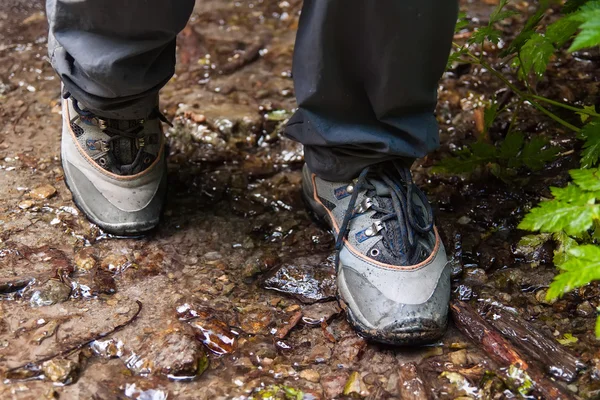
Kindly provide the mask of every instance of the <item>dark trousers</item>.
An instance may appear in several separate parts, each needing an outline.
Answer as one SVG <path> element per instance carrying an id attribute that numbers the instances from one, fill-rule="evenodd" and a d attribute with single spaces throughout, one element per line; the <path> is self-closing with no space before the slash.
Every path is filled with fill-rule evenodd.
<path id="1" fill-rule="evenodd" d="M 299 108 L 288 124 L 287 135 L 304 144 L 305 158 L 311 170 L 326 180 L 344 180 L 354 177 L 366 166 L 394 158 L 414 159 L 423 156 L 438 146 L 438 129 L 433 113 L 436 101 L 437 86 L 449 53 L 457 10 L 457 0 L 304 0 L 294 55 L 293 72 L 297 100 Z M 50 26 L 49 53 L 53 65 L 68 91 L 91 111 L 108 118 L 144 118 L 156 105 L 158 92 L 174 73 L 176 35 L 185 25 L 194 5 L 194 0 L 46 0 Z"/>

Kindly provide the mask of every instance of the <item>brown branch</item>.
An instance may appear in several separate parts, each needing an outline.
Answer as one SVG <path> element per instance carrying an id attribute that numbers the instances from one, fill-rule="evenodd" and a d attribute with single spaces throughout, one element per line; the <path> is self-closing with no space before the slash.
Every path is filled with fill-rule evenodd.
<path id="1" fill-rule="evenodd" d="M 574 398 L 571 395 L 562 389 L 549 379 L 545 377 L 541 371 L 536 367 L 528 363 L 521 355 L 507 340 L 487 322 L 470 306 L 466 303 L 457 301 L 451 303 L 451 309 L 457 328 L 471 340 L 482 347 L 489 357 L 505 367 L 515 367 L 526 374 L 531 381 L 532 385 L 532 391 L 546 400 L 570 400 Z M 516 383 L 514 389 L 519 390 L 520 383 Z"/>

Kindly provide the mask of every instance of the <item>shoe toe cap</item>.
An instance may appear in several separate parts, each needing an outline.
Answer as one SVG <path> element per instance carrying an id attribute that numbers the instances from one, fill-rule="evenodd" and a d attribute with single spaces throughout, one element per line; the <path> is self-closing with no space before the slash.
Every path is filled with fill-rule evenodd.
<path id="1" fill-rule="evenodd" d="M 341 296 L 347 307 L 349 320 L 362 335 L 379 342 L 394 344 L 416 344 L 434 341 L 443 335 L 447 324 L 448 305 L 450 296 L 450 272 L 445 263 L 439 269 L 439 273 L 423 273 L 428 271 L 412 271 L 413 276 L 407 278 L 408 271 L 386 271 L 378 275 L 376 270 L 359 271 L 355 268 L 343 265 L 338 275 L 338 284 Z M 418 276 L 423 280 L 420 286 Z"/>

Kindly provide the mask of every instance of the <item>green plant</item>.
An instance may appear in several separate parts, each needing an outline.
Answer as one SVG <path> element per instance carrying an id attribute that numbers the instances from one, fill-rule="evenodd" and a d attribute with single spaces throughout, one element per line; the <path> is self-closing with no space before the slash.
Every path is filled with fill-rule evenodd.
<path id="1" fill-rule="evenodd" d="M 600 45 L 600 0 L 568 0 L 561 9 L 562 17 L 544 28 L 540 24 L 546 17 L 550 8 L 549 3 L 543 1 L 536 12 L 527 19 L 523 28 L 500 55 L 503 59 L 497 67 L 486 61 L 483 51 L 476 52 L 487 42 L 498 44 L 503 33 L 496 28 L 497 24 L 514 15 L 514 11 L 506 10 L 508 0 L 502 0 L 492 14 L 488 24 L 476 30 L 464 44 L 454 44 L 455 50 L 450 58 L 449 66 L 457 62 L 480 65 L 505 84 L 517 96 L 516 104 L 499 109 L 493 103 L 486 111 L 484 134 L 498 114 L 512 110 L 512 120 L 507 136 L 501 144 L 493 145 L 479 141 L 457 152 L 455 157 L 445 159 L 437 166 L 437 170 L 452 173 L 468 173 L 483 165 L 489 166 L 493 174 L 506 181 L 515 174 L 514 170 L 525 167 L 536 171 L 558 154 L 555 148 L 545 146 L 543 139 L 535 137 L 527 142 L 522 134 L 512 130 L 522 104 L 527 103 L 563 127 L 575 133 L 583 142 L 580 158 L 580 169 L 569 171 L 574 182 L 563 188 L 550 188 L 553 198 L 542 202 L 528 213 L 519 225 L 520 229 L 541 233 L 535 240 L 555 240 L 558 244 L 553 260 L 559 271 L 547 293 L 547 300 L 553 300 L 572 290 L 600 280 L 600 182 L 600 169 L 594 167 L 600 160 L 600 115 L 592 104 L 581 107 L 540 96 L 536 91 L 537 82 L 545 74 L 548 64 L 558 50 L 571 41 L 568 51 L 575 51 Z M 549 106 L 568 110 L 579 116 L 580 126 L 567 121 L 552 111 Z M 518 81 L 513 82 L 501 72 L 504 66 L 510 66 Z M 457 32 L 469 26 L 462 14 L 457 24 Z M 600 337 L 600 317 L 596 324 L 596 336 Z M 532 242 L 532 236 L 525 236 L 523 242 Z"/>

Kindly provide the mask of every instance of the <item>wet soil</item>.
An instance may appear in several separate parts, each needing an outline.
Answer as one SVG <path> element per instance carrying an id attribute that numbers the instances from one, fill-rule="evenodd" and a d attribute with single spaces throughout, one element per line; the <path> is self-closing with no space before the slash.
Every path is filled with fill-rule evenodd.
<path id="1" fill-rule="evenodd" d="M 301 398 L 395 398 L 461 398 L 494 399 L 518 397 L 518 388 L 506 382 L 506 371 L 451 324 L 445 338 L 431 347 L 406 349 L 368 344 L 352 331 L 334 299 L 335 283 L 332 277 L 332 239 L 310 220 L 299 197 L 302 147 L 282 137 L 281 128 L 294 106 L 291 57 L 301 2 L 200 0 L 186 29 L 179 35 L 177 72 L 162 93 L 161 106 L 175 126 L 168 131 L 170 192 L 164 222 L 148 237 L 122 239 L 110 237 L 88 222 L 77 210 L 64 183 L 59 158 L 60 117 L 59 82 L 47 61 L 45 45 L 47 26 L 41 2 L 5 0 L 0 3 L 0 351 L 0 398 L 31 399 L 51 398 L 136 399 Z M 547 186 L 564 184 L 577 161 L 569 151 L 579 146 L 574 137 L 526 107 L 517 124 L 527 135 L 544 135 L 562 148 L 563 155 L 539 174 L 523 174 L 527 184 L 506 185 L 484 171 L 468 179 L 433 175 L 430 166 L 453 149 L 477 139 L 483 103 L 496 94 L 503 95 L 503 87 L 483 70 L 460 65 L 442 78 L 437 116 L 441 126 L 442 149 L 415 164 L 415 177 L 430 195 L 453 264 L 454 298 L 477 304 L 496 304 L 516 312 L 549 341 L 575 356 L 584 370 L 553 371 L 558 386 L 577 397 L 588 399 L 600 396 L 600 356 L 593 333 L 599 287 L 591 285 L 550 304 L 544 300 L 544 292 L 553 276 L 552 244 L 526 249 L 516 247 L 522 233 L 515 228 L 526 209 L 548 193 Z M 597 60 L 586 54 L 556 58 L 538 89 L 550 97 L 589 104 L 598 99 Z M 485 21 L 494 1 L 463 3 L 469 17 Z M 485 140 L 496 141 L 506 134 L 508 119 L 499 119 Z M 512 34 L 523 21 L 517 16 L 504 30 Z M 498 49 L 487 48 L 492 58 Z"/>

